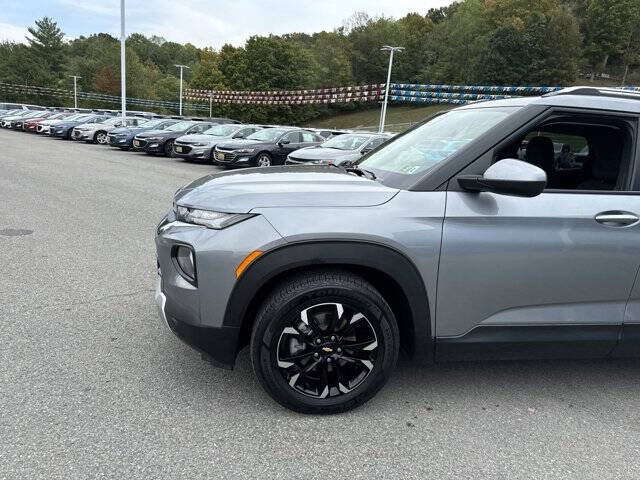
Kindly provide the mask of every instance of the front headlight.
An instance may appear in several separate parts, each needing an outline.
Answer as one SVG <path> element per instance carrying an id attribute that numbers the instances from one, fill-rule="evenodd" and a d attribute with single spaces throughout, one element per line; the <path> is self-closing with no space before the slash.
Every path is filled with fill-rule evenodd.
<path id="1" fill-rule="evenodd" d="M 256 150 L 253 148 L 246 148 L 244 149 L 239 149 L 234 151 L 234 153 L 241 154 L 245 154 L 252 153 Z"/>
<path id="2" fill-rule="evenodd" d="M 208 228 L 217 229 L 223 229 L 247 219 L 256 215 L 252 214 L 235 214 L 211 211 L 198 209 L 176 205 L 174 209 L 176 220 L 188 223 L 202 225 Z"/>
<path id="3" fill-rule="evenodd" d="M 151 142 L 158 141 L 162 140 L 162 137 L 149 137 L 142 139 Z"/>
<path id="4" fill-rule="evenodd" d="M 193 144 L 192 145 L 192 146 L 197 147 L 205 147 L 209 145 L 208 143 L 195 143 Z"/>

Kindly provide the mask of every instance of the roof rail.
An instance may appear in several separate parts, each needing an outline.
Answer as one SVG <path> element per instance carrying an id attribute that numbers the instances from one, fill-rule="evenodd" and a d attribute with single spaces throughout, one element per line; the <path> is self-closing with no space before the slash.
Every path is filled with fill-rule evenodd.
<path id="1" fill-rule="evenodd" d="M 607 97 L 640 100 L 640 91 L 625 89 L 621 88 L 603 87 L 577 86 L 566 88 L 545 94 L 542 96 L 545 97 L 568 95 L 602 96 Z"/>

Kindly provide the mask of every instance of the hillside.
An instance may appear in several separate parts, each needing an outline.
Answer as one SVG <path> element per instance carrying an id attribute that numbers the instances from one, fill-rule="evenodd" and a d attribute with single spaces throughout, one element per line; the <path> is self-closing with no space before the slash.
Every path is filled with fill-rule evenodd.
<path id="1" fill-rule="evenodd" d="M 306 126 L 320 128 L 351 129 L 363 129 L 375 131 L 378 129 L 380 114 L 380 108 L 379 108 L 337 115 L 329 118 L 315 120 L 304 125 Z M 452 108 L 452 105 L 408 106 L 409 105 L 400 106 L 390 105 L 387 110 L 386 131 L 399 132 L 441 110 L 446 110 Z"/>

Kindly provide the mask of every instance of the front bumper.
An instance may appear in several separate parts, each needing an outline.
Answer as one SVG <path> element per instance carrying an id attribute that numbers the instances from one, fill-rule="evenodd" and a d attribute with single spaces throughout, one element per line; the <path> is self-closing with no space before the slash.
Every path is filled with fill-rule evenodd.
<path id="1" fill-rule="evenodd" d="M 215 150 L 211 156 L 213 165 L 226 166 L 255 166 L 257 153 L 237 153 L 234 151 L 225 151 Z"/>
<path id="2" fill-rule="evenodd" d="M 236 284 L 235 270 L 248 254 L 256 249 L 264 251 L 285 242 L 265 218 L 259 215 L 222 230 L 215 230 L 204 227 L 165 220 L 159 226 L 155 239 L 160 278 L 155 297 L 162 319 L 173 332 L 187 343 L 208 356 L 215 365 L 232 368 L 238 351 L 243 345 L 241 335 L 241 324 L 227 321 L 225 317 L 229 299 Z M 197 275 L 197 284 L 190 283 L 182 276 L 173 253 L 177 245 L 188 245 L 194 250 Z"/>
<path id="3" fill-rule="evenodd" d="M 108 137 L 109 146 L 123 148 L 127 149 L 132 147 L 133 138 L 125 136 L 120 136 L 109 134 Z"/>
<path id="4" fill-rule="evenodd" d="M 49 132 L 50 135 L 56 137 L 64 138 L 67 136 L 69 129 L 67 128 L 54 128 L 56 129 L 51 128 Z"/>
<path id="5" fill-rule="evenodd" d="M 203 358 L 219 368 L 232 369 L 235 363 L 236 349 L 239 337 L 240 329 L 227 327 L 217 328 L 197 327 L 182 321 L 169 313 L 172 307 L 162 289 L 162 281 L 160 277 L 157 286 L 155 296 L 155 300 L 159 316 L 162 323 L 166 327 L 181 340 L 202 354 Z"/>
<path id="6" fill-rule="evenodd" d="M 191 159 L 209 159 L 211 155 L 212 147 L 197 147 L 190 145 L 174 144 L 174 156 L 177 157 Z"/>
<path id="7" fill-rule="evenodd" d="M 158 140 L 150 141 L 146 139 L 134 139 L 132 144 L 134 151 L 143 151 L 149 153 L 162 153 L 164 148 L 164 140 Z"/>
<path id="8" fill-rule="evenodd" d="M 86 131 L 79 131 L 75 129 L 74 128 L 72 135 L 72 139 L 74 140 L 85 141 L 92 140 L 92 133 L 94 132 Z"/>

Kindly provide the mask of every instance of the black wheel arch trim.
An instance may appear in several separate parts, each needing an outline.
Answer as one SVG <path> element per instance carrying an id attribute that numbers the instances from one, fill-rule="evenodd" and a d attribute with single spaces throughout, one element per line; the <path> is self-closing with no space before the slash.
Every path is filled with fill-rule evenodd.
<path id="1" fill-rule="evenodd" d="M 428 294 L 421 276 L 417 268 L 407 256 L 390 246 L 368 241 L 330 239 L 289 243 L 266 252 L 253 262 L 236 282 L 228 301 L 223 323 L 223 327 L 243 328 L 253 319 L 247 318 L 258 299 L 258 293 L 273 280 L 282 275 L 311 267 L 342 267 L 361 268 L 374 270 L 393 279 L 408 301 L 408 308 L 411 315 L 408 352 L 413 359 L 422 363 L 433 363 L 434 355 L 434 340 L 432 336 Z"/>

